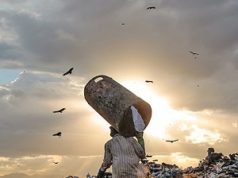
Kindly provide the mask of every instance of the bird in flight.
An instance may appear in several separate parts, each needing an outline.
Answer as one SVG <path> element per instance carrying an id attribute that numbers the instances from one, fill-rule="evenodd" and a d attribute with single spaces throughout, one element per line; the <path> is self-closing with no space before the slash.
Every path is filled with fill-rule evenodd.
<path id="1" fill-rule="evenodd" d="M 60 162 L 53 162 L 54 164 L 58 164 Z"/>
<path id="2" fill-rule="evenodd" d="M 146 8 L 148 9 L 146 10 L 156 9 L 156 7 L 154 6 L 150 6 Z"/>
<path id="3" fill-rule="evenodd" d="M 188 51 L 192 54 L 194 55 L 198 55 L 200 54 L 192 51 Z"/>
<path id="4" fill-rule="evenodd" d="M 62 75 L 64 76 L 70 74 L 72 74 L 72 72 L 74 68 L 73 67 L 71 68 L 66 72 Z"/>
<path id="5" fill-rule="evenodd" d="M 63 133 L 59 132 L 52 135 L 53 136 L 59 136 L 59 138 L 62 134 Z"/>
<path id="6" fill-rule="evenodd" d="M 175 139 L 173 140 L 166 140 L 164 141 L 172 143 L 178 141 L 180 139 Z"/>
<path id="7" fill-rule="evenodd" d="M 61 108 L 63 109 L 53 111 L 53 113 L 61 113 L 67 108 Z"/>
<path id="8" fill-rule="evenodd" d="M 197 59 L 197 56 L 200 54 L 192 51 L 189 51 L 189 53 L 191 53 L 194 57 L 194 59 Z"/>
<path id="9" fill-rule="evenodd" d="M 145 80 L 146 83 L 153 83 L 153 81 L 151 80 Z"/>
<path id="10" fill-rule="evenodd" d="M 121 23 L 121 25 L 125 25 L 125 23 Z"/>

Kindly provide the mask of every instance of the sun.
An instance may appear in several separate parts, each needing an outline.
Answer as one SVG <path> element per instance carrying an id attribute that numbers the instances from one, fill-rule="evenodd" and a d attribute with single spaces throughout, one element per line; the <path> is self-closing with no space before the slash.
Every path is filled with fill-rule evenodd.
<path id="1" fill-rule="evenodd" d="M 151 120 L 147 128 L 146 129 L 146 133 L 150 134 L 156 137 L 163 139 L 168 137 L 168 133 L 166 131 L 167 129 L 173 121 L 174 119 L 172 109 L 170 108 L 168 100 L 162 97 L 158 94 L 158 91 L 154 91 L 153 87 L 150 85 L 154 85 L 153 84 L 149 84 L 145 82 L 140 81 L 128 80 L 129 81 L 124 81 L 123 80 L 122 85 L 139 97 L 150 104 L 152 108 L 152 115 Z"/>

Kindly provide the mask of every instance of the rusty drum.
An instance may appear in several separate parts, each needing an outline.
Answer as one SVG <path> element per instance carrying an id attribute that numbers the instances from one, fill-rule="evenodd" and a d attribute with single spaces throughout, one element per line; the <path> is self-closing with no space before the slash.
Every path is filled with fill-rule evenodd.
<path id="1" fill-rule="evenodd" d="M 112 126 L 120 133 L 125 136 L 135 136 L 135 130 L 133 122 L 132 115 L 130 111 L 130 106 L 135 106 L 142 117 L 143 121 L 144 121 L 145 127 L 149 124 L 151 118 L 152 110 L 150 105 L 139 97 L 117 82 L 111 78 L 107 76 L 103 75 L 98 75 L 91 79 L 86 85 L 84 89 L 84 96 L 89 105 L 98 113 Z"/>

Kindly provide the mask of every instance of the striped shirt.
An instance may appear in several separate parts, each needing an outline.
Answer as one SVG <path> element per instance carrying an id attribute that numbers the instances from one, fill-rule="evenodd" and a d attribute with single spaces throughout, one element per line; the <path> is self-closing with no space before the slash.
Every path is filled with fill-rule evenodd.
<path id="1" fill-rule="evenodd" d="M 140 159 L 146 158 L 145 157 L 145 153 L 143 149 L 139 143 L 132 137 L 124 137 L 118 134 L 117 134 L 105 144 L 105 149 L 104 158 L 103 162 L 102 167 L 107 168 L 111 166 L 112 164 L 112 174 L 113 178 L 142 178 L 144 177 L 141 165 L 139 163 Z"/>

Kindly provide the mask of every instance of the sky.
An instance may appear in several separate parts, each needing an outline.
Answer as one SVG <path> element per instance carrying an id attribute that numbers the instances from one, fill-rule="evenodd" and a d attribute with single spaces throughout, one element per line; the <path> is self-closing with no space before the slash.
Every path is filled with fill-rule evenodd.
<path id="1" fill-rule="evenodd" d="M 83 90 L 87 82 L 96 75 L 106 75 L 111 77 L 116 81 L 150 104 L 152 108 L 152 118 L 144 133 L 146 152 L 153 155 L 152 159 L 158 159 L 158 163 L 166 162 L 183 167 L 198 165 L 199 161 L 207 155 L 207 148 L 214 147 L 217 152 L 221 152 L 226 155 L 237 152 L 238 102 L 238 34 L 238 0 L 232 0 L 117 0 L 40 0 L 0 0 L 0 164 L 0 178 L 30 178 L 65 177 L 69 175 L 77 175 L 84 178 L 88 172 L 95 175 L 102 161 L 104 144 L 109 138 L 109 124 L 90 107 L 84 98 Z M 71 67 L 75 67 L 71 75 L 61 76 Z M 56 138 L 51 135 L 59 131 L 63 132 L 61 138 Z M 63 113 L 54 114 L 52 111 L 66 107 Z M 172 144 L 164 141 L 168 139 L 180 139 Z M 155 6 L 156 9 L 146 10 L 150 6 Z M 153 83 L 146 83 L 145 80 L 153 80 Z M 190 51 L 200 54 L 194 56 Z"/>

